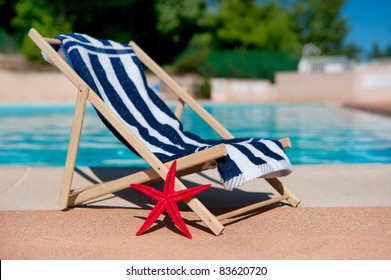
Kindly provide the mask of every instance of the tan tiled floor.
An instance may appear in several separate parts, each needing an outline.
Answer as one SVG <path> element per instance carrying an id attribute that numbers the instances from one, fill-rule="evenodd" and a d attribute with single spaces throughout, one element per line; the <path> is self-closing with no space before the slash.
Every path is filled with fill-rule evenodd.
<path id="1" fill-rule="evenodd" d="M 0 259 L 391 259 L 391 253 L 391 165 L 374 164 L 370 165 L 331 165 L 295 166 L 294 174 L 282 179 L 302 201 L 299 208 L 281 206 L 246 216 L 224 221 L 226 227 L 223 235 L 216 237 L 200 222 L 195 214 L 182 209 L 182 214 L 193 236 L 191 241 L 178 231 L 169 219 L 163 216 L 141 237 L 134 236 L 150 211 L 151 203 L 141 194 L 132 190 L 125 190 L 68 211 L 60 211 L 57 206 L 58 188 L 63 168 L 0 167 L 0 174 L 0 237 Z M 257 198 L 271 195 L 272 191 L 263 181 L 257 180 L 233 192 L 224 191 L 215 181 L 215 173 L 209 172 L 183 177 L 188 184 L 213 182 L 213 187 L 206 192 L 201 193 L 198 197 L 212 212 L 251 203 Z M 75 177 L 75 184 L 86 185 L 91 181 L 106 180 L 124 174 L 124 169 L 98 169 L 82 168 Z"/>

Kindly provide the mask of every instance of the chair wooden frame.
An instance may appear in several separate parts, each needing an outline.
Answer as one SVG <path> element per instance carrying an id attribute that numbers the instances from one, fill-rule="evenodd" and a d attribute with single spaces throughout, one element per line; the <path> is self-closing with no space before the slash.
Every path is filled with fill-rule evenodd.
<path id="1" fill-rule="evenodd" d="M 29 32 L 29 36 L 54 65 L 77 87 L 77 96 L 74 116 L 63 177 L 61 183 L 60 199 L 59 203 L 61 208 L 72 207 L 102 196 L 128 188 L 131 184 L 140 184 L 160 180 L 165 180 L 170 166 L 172 162 L 162 163 L 120 120 L 55 50 L 49 44 L 62 44 L 59 40 L 51 38 L 44 38 L 33 27 Z M 105 182 L 86 187 L 72 189 L 73 178 L 87 100 L 102 114 L 121 135 L 150 166 L 149 168 L 112 181 Z M 131 46 L 142 63 L 147 67 L 179 97 L 174 113 L 179 119 L 186 104 L 193 110 L 224 139 L 233 139 L 232 135 L 192 97 L 161 68 L 138 46 L 133 42 L 129 42 Z M 224 229 L 221 221 L 259 208 L 285 200 L 295 208 L 300 202 L 277 178 L 265 180 L 281 195 L 276 197 L 217 216 L 213 215 L 197 198 L 191 198 L 185 202 L 211 230 L 216 235 L 220 235 Z M 177 171 L 178 175 L 175 180 L 175 189 L 179 190 L 187 188 L 178 177 L 204 170 L 205 163 L 213 161 L 226 155 L 227 151 L 224 144 L 220 144 L 199 152 L 177 159 Z M 292 146 L 288 137 L 280 140 L 285 149 Z"/>

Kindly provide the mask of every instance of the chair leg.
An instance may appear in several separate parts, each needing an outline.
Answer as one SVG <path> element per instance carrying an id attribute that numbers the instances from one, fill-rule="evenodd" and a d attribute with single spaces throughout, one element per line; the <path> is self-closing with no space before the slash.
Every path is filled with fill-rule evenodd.
<path id="1" fill-rule="evenodd" d="M 205 223 L 216 236 L 218 236 L 223 232 L 224 228 L 224 227 L 217 218 L 217 217 L 210 212 L 197 198 L 193 197 L 184 201 L 195 214 Z M 177 177 L 175 180 L 175 190 L 177 191 L 187 189 L 187 188 Z"/>
<path id="2" fill-rule="evenodd" d="M 72 129 L 70 134 L 70 138 L 67 156 L 65 166 L 64 173 L 62 179 L 60 193 L 59 204 L 62 209 L 68 208 L 69 199 L 73 178 L 77 155 L 84 117 L 84 116 L 89 89 L 88 87 L 83 85 L 79 87 L 75 109 L 74 117 L 72 125 Z"/>
<path id="3" fill-rule="evenodd" d="M 288 198 L 286 200 L 290 203 L 292 207 L 296 207 L 299 205 L 300 201 L 295 195 L 288 190 L 286 186 L 283 185 L 281 181 L 277 178 L 267 178 L 266 181 L 278 192 L 282 195 L 286 195 L 287 197 Z"/>

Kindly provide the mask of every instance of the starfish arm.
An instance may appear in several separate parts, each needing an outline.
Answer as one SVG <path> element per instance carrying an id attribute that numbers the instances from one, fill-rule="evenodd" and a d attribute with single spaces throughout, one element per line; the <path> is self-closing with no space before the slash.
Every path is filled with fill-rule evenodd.
<path id="1" fill-rule="evenodd" d="M 164 190 L 163 191 L 165 195 L 166 196 L 167 196 L 171 195 L 174 191 L 175 178 L 176 168 L 176 160 L 174 160 L 174 161 L 169 169 L 168 173 L 167 174 L 164 186 Z"/>
<path id="2" fill-rule="evenodd" d="M 152 187 L 144 185 L 135 184 L 131 184 L 131 188 L 132 187 L 141 192 L 152 198 L 152 199 L 156 201 L 160 200 L 163 196 L 163 193 L 160 191 Z"/>
<path id="3" fill-rule="evenodd" d="M 168 203 L 164 200 L 161 200 L 157 202 L 157 203 L 150 213 L 149 214 L 143 225 L 140 228 L 136 234 L 138 236 L 140 235 L 152 225 L 162 213 L 165 209 L 166 208 L 165 204 Z"/>
<path id="4" fill-rule="evenodd" d="M 192 197 L 201 192 L 207 189 L 212 185 L 210 184 L 206 184 L 208 185 L 204 185 L 192 187 L 187 189 L 178 191 L 172 194 L 170 197 L 174 202 L 177 202 Z"/>
<path id="5" fill-rule="evenodd" d="M 181 216 L 177 205 L 171 201 L 170 200 L 167 204 L 166 211 L 167 209 L 168 214 L 171 218 L 174 223 L 189 239 L 192 239 L 192 236 L 184 221 Z"/>

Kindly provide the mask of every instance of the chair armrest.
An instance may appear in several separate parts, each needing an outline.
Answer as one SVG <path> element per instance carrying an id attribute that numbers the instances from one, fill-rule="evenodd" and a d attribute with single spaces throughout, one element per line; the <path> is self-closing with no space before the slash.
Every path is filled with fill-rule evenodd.
<path id="1" fill-rule="evenodd" d="M 282 145 L 284 149 L 289 148 L 293 147 L 292 146 L 292 145 L 291 141 L 289 137 L 287 137 L 285 138 L 279 139 L 279 141 Z"/>

